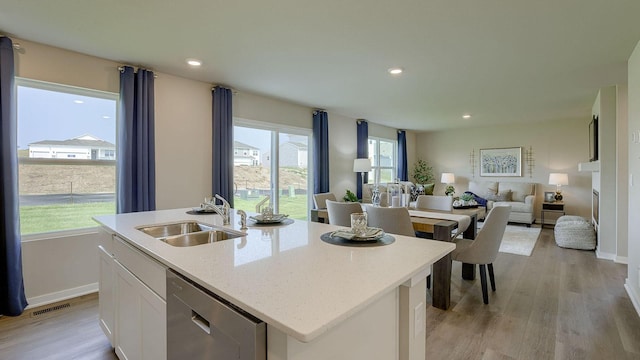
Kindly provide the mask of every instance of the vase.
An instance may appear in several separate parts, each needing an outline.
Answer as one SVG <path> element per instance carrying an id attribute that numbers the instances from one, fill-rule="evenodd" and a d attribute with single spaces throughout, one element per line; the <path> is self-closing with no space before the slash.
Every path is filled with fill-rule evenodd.
<path id="1" fill-rule="evenodd" d="M 372 198 L 371 198 L 373 206 L 377 206 L 376 207 L 380 206 L 381 200 L 381 195 L 379 190 L 377 186 L 375 186 L 372 191 Z"/>

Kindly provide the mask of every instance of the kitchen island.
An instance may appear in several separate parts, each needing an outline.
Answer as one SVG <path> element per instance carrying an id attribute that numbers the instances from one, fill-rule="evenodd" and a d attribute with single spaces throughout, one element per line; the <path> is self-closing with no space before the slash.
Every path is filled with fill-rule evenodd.
<path id="1" fill-rule="evenodd" d="M 453 250 L 455 244 L 395 235 L 395 243 L 377 247 L 349 247 L 327 244 L 320 239 L 321 235 L 340 228 L 332 225 L 295 220 L 292 224 L 276 226 L 250 226 L 244 237 L 189 247 L 175 247 L 137 230 L 140 226 L 191 220 L 222 227 L 222 218 L 217 215 L 188 215 L 188 208 L 95 217 L 105 230 L 104 242 L 117 241 L 114 247 L 131 247 L 156 263 L 174 271 L 267 324 L 267 359 L 424 359 L 425 335 L 426 279 L 432 264 Z M 160 284 L 145 284 L 144 275 L 138 278 L 162 299 L 166 299 L 166 288 Z M 239 216 L 234 215 L 226 228 L 240 231 Z M 101 304 L 103 295 L 103 277 L 101 273 Z M 105 286 L 105 295 L 110 296 L 109 286 Z M 112 340 L 118 354 L 118 341 Z"/>

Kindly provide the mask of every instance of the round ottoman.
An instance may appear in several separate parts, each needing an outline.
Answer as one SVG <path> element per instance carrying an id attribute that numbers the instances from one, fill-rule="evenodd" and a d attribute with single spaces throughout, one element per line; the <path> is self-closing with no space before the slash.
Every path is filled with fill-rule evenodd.
<path id="1" fill-rule="evenodd" d="M 582 217 L 566 215 L 558 218 L 554 230 L 554 235 L 556 243 L 559 247 L 586 250 L 594 250 L 596 246 L 596 235 L 593 226 Z"/>

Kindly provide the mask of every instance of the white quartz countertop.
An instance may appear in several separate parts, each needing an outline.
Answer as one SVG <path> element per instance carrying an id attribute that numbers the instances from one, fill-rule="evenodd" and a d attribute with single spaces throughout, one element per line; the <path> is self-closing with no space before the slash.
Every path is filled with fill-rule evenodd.
<path id="1" fill-rule="evenodd" d="M 190 215 L 185 212 L 191 209 L 174 209 L 95 217 L 96 221 L 128 242 L 162 263 L 283 332 L 303 342 L 309 342 L 421 272 L 455 248 L 452 243 L 395 235 L 396 241 L 390 245 L 374 247 L 349 247 L 327 244 L 320 239 L 321 234 L 341 228 L 332 225 L 296 220 L 291 225 L 267 226 L 250 226 L 245 237 L 190 247 L 174 247 L 143 233 L 135 228 L 141 226 L 187 220 L 195 220 L 212 225 L 223 226 L 221 217 L 213 214 Z M 234 214 L 228 227 L 239 231 L 239 216 Z"/>

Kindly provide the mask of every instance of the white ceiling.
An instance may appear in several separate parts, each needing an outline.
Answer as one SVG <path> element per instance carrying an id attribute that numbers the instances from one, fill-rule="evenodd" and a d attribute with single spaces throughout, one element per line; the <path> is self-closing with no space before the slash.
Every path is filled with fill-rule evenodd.
<path id="1" fill-rule="evenodd" d="M 141 65 L 157 71 L 230 86 L 237 90 L 267 95 L 346 116 L 394 127 L 421 131 L 480 125 L 588 118 L 599 87 L 626 82 L 626 62 L 640 37 L 640 0 L 408 0 L 385 1 L 367 0 L 226 0 L 58 0 L 54 1 L 0 0 L 0 33 L 134 65 Z M 199 70 L 190 69 L 185 62 L 185 58 L 198 58 L 205 63 Z M 393 77 L 386 70 L 394 66 L 404 67 L 405 74 Z M 472 120 L 461 119 L 463 113 L 473 114 Z"/>

